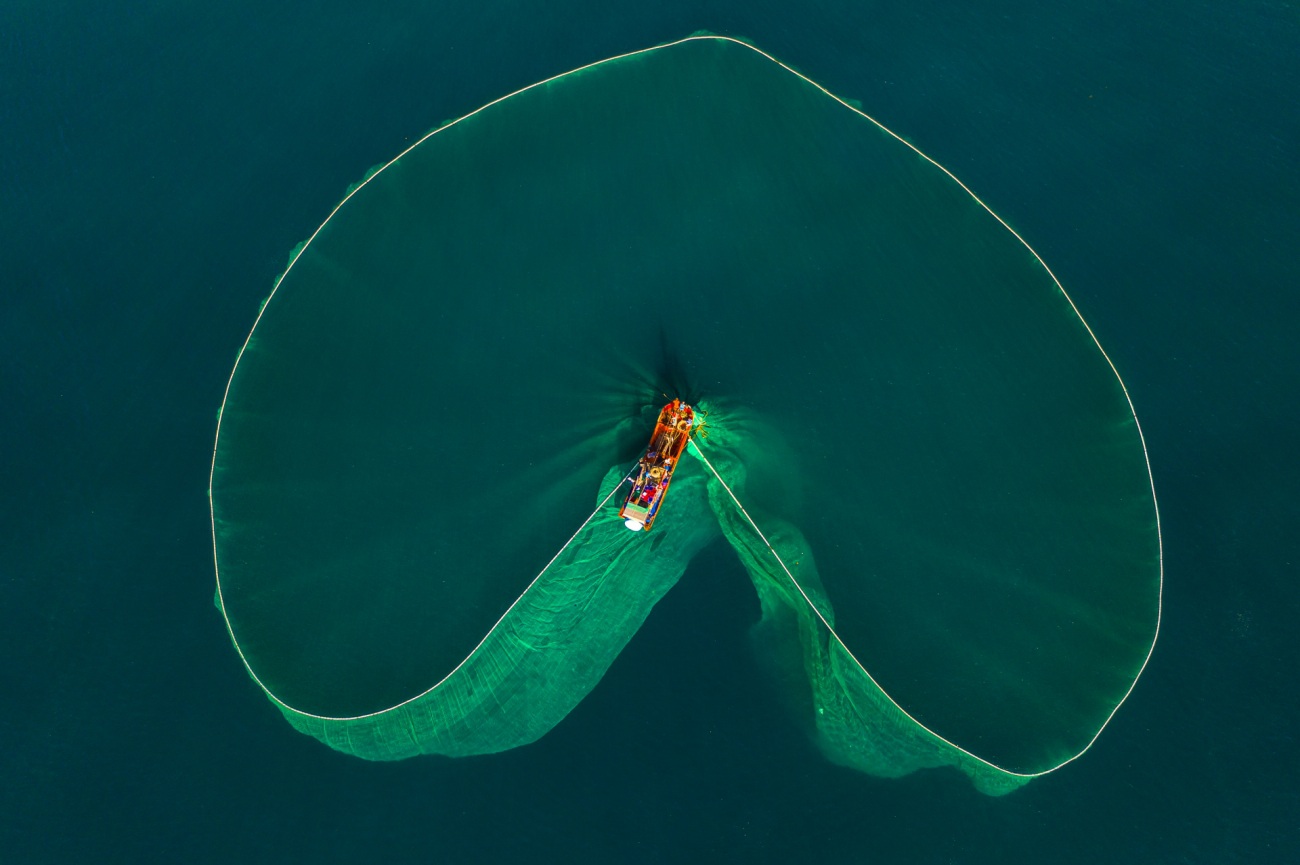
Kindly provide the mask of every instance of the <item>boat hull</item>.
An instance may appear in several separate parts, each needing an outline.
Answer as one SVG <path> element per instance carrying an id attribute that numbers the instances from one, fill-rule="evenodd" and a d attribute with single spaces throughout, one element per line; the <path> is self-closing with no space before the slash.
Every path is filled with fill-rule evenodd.
<path id="1" fill-rule="evenodd" d="M 651 529 L 667 495 L 674 474 L 689 442 L 695 423 L 694 409 L 676 398 L 662 408 L 645 453 L 639 462 L 637 472 L 632 481 L 632 488 L 618 514 L 628 528 L 635 531 Z"/>

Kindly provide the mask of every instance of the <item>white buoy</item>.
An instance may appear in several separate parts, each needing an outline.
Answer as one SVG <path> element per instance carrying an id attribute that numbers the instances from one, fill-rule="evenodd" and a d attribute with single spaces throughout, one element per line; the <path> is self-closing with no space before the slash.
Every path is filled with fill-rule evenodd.
<path id="1" fill-rule="evenodd" d="M 625 527 L 632 531 L 641 531 L 644 527 L 644 523 L 634 518 L 629 518 L 625 520 Z"/>

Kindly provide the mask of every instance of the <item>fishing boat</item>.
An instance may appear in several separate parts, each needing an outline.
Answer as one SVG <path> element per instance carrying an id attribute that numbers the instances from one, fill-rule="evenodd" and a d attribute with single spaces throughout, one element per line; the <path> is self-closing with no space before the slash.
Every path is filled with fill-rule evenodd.
<path id="1" fill-rule="evenodd" d="M 675 399 L 662 408 L 644 456 L 640 459 L 632 488 L 618 514 L 628 529 L 638 531 L 651 529 L 668 491 L 673 475 L 689 441 L 695 425 L 695 413 L 693 408 L 679 399 Z"/>

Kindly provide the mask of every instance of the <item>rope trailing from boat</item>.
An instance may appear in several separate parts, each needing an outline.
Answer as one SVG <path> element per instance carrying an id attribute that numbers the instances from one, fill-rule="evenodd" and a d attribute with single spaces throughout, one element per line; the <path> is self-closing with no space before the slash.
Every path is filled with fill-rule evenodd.
<path id="1" fill-rule="evenodd" d="M 638 470 L 635 468 L 623 478 L 596 507 L 593 511 L 582 523 L 567 542 L 560 548 L 529 585 L 529 588 L 544 574 L 559 557 L 576 539 L 581 532 L 591 521 L 622 488 L 623 484 L 634 480 Z"/>
<path id="2" fill-rule="evenodd" d="M 729 486 L 717 471 L 699 447 L 693 437 L 688 444 L 718 481 L 739 510 L 754 530 L 794 585 L 827 627 L 834 631 L 826 620 L 772 545 L 764 533 L 760 529 Z"/>

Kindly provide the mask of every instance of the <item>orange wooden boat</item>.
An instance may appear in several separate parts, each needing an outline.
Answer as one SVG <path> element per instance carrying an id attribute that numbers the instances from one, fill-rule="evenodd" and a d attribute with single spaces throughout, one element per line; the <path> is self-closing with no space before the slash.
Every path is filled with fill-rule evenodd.
<path id="1" fill-rule="evenodd" d="M 693 408 L 679 399 L 675 399 L 662 409 L 645 454 L 639 462 L 637 476 L 619 514 L 628 529 L 635 531 L 651 529 L 668 491 L 674 473 L 689 441 L 695 425 L 695 413 Z"/>

